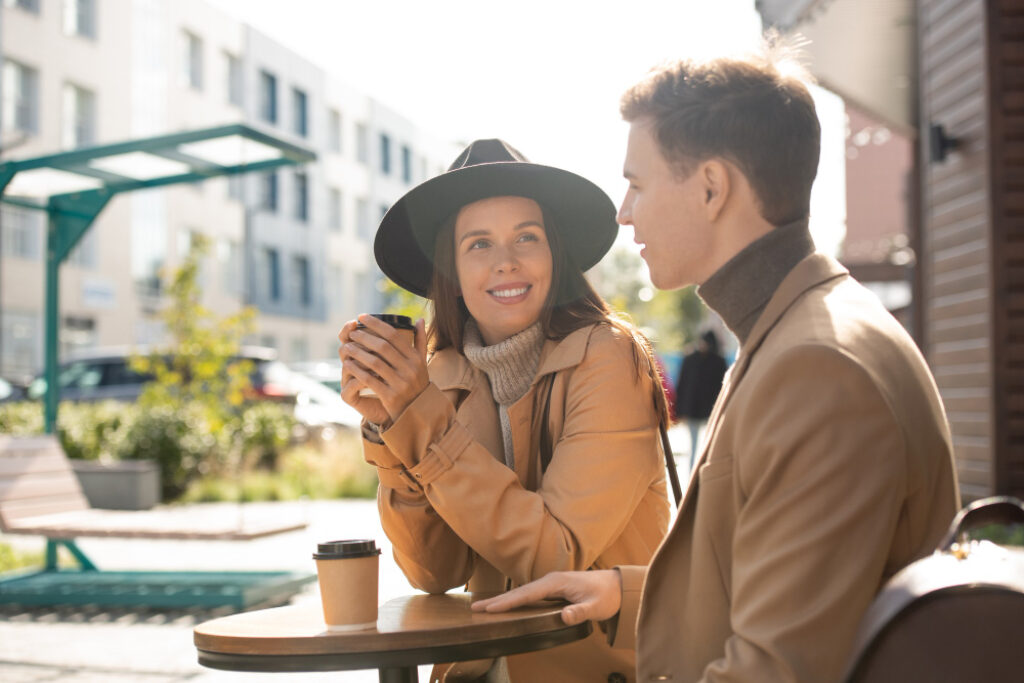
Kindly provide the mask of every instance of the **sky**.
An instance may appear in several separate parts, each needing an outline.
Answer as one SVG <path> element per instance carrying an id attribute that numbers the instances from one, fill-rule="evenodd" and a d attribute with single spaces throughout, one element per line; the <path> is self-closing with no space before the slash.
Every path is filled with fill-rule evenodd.
<path id="1" fill-rule="evenodd" d="M 211 4 L 275 39 L 338 78 L 386 105 L 439 138 L 466 143 L 477 138 L 502 137 L 534 162 L 563 167 L 598 183 L 618 205 L 627 186 L 621 175 L 627 130 L 618 113 L 618 97 L 653 66 L 665 60 L 737 53 L 754 47 L 760 35 L 761 23 L 752 0 L 523 0 L 517 2 L 469 0 L 207 0 Z M 835 202 L 826 202 L 815 214 L 836 231 Z M 836 105 L 824 94 L 820 95 L 825 109 Z M 620 237 L 631 241 L 631 231 L 623 230 Z"/>

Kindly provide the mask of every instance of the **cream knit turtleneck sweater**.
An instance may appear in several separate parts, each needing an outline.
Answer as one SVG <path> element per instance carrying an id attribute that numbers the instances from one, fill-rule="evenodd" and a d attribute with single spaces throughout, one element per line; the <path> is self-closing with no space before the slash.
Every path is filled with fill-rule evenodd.
<path id="1" fill-rule="evenodd" d="M 542 328 L 539 322 L 499 343 L 489 346 L 484 346 L 477 324 L 472 318 L 467 321 L 464 333 L 463 352 L 469 362 L 488 376 L 494 399 L 498 405 L 504 448 L 504 462 L 509 468 L 514 468 L 511 426 L 507 408 L 526 394 L 536 374 L 544 341 Z"/>

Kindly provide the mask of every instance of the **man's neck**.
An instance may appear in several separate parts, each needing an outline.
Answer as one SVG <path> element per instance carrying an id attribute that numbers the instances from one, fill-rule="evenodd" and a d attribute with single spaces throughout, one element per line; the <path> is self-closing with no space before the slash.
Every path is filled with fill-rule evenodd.
<path id="1" fill-rule="evenodd" d="M 767 303 L 785 277 L 796 264 L 815 250 L 808 228 L 807 220 L 803 219 L 770 230 L 741 249 L 698 288 L 698 293 L 708 306 L 718 313 L 726 325 L 738 338 L 742 347 Z"/>

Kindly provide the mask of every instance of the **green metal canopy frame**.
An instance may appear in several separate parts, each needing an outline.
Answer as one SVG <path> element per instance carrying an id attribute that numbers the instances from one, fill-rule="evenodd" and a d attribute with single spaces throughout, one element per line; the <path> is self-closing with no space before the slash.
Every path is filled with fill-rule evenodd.
<path id="1" fill-rule="evenodd" d="M 47 385 L 44 407 L 46 433 L 55 433 L 59 397 L 58 362 L 59 269 L 102 210 L 115 195 L 136 190 L 195 182 L 214 177 L 275 169 L 282 166 L 302 164 L 316 160 L 313 152 L 243 124 L 231 124 L 222 126 L 86 148 L 0 164 L 0 202 L 25 208 L 46 211 L 48 218 L 45 287 L 45 377 Z"/>

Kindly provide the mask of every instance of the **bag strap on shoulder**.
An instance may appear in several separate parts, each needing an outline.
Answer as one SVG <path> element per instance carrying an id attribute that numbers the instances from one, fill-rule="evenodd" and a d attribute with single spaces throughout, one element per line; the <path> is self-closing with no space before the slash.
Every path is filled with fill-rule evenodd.
<path id="1" fill-rule="evenodd" d="M 553 440 L 550 433 L 549 420 L 550 405 L 554 382 L 554 375 L 549 375 L 544 380 L 547 384 L 546 389 L 541 389 L 544 395 L 541 413 L 540 454 L 541 474 L 545 472 L 551 460 L 553 453 Z M 669 479 L 677 507 L 681 504 L 682 497 L 681 486 L 676 468 L 666 425 L 663 420 L 659 420 L 659 430 Z"/>

